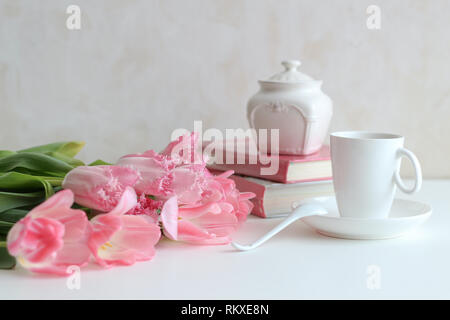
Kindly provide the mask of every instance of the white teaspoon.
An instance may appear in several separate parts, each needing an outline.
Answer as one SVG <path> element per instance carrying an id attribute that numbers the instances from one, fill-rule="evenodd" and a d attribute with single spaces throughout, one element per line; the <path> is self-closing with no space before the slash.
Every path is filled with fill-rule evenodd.
<path id="1" fill-rule="evenodd" d="M 288 215 L 284 221 L 279 224 L 274 228 L 253 243 L 249 245 L 242 245 L 235 242 L 231 242 L 231 245 L 235 248 L 242 251 L 246 251 L 251 250 L 256 248 L 265 242 L 285 228 L 289 225 L 297 220 L 308 216 L 319 215 L 328 213 L 326 209 L 319 204 L 311 202 L 309 202 L 300 205 L 293 210 L 293 212 Z"/>

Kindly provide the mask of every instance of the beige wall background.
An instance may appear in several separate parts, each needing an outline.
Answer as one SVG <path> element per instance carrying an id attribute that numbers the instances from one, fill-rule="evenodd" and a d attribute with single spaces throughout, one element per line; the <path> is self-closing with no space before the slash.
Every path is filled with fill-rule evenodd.
<path id="1" fill-rule="evenodd" d="M 48 0 L 44 1 L 0 0 L 0 149 L 13 149 L 65 139 L 85 140 L 88 144 L 79 157 L 87 161 L 99 158 L 114 161 L 122 154 L 164 147 L 174 128 L 193 128 L 193 120 L 203 120 L 204 128 L 248 128 L 245 113 L 247 99 L 258 90 L 257 81 L 281 70 L 280 61 L 287 58 L 298 58 L 303 62 L 301 70 L 315 78 L 324 80 L 323 90 L 334 100 L 335 110 L 331 130 L 362 129 L 400 133 L 406 136 L 406 146 L 416 152 L 422 163 L 425 177 L 450 177 L 450 18 L 450 1 L 321 0 L 317 1 L 285 0 L 149 0 L 145 1 L 101 0 Z M 71 3 L 81 7 L 81 30 L 67 30 L 66 25 L 66 9 Z M 381 30 L 370 30 L 366 27 L 367 7 L 374 4 L 381 8 Z M 404 174 L 410 174 L 411 168 L 405 163 Z"/>

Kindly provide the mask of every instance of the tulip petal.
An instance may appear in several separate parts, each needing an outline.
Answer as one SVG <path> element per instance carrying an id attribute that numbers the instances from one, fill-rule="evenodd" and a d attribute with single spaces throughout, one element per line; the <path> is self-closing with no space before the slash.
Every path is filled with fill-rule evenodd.
<path id="1" fill-rule="evenodd" d="M 171 177 L 170 173 L 171 165 L 167 160 L 154 157 L 148 157 L 140 156 L 136 157 L 127 156 L 120 158 L 117 164 L 118 165 L 132 168 L 138 171 L 141 177 L 134 187 L 138 193 L 141 193 L 155 195 L 168 195 L 171 191 L 169 188 Z"/>
<path id="2" fill-rule="evenodd" d="M 178 138 L 170 143 L 161 153 L 161 154 L 166 156 L 172 159 L 177 165 L 184 164 L 200 164 L 204 163 L 202 153 L 201 146 L 199 142 L 199 134 L 196 132 L 192 132 L 178 137 Z"/>
<path id="3" fill-rule="evenodd" d="M 143 216 L 133 216 L 127 215 L 122 217 L 123 227 L 121 230 L 114 235 L 111 241 L 115 245 L 122 248 L 126 248 L 125 252 L 133 255 L 135 260 L 138 261 L 150 260 L 154 256 L 155 252 L 154 246 L 159 241 L 161 234 L 160 228 L 155 224 L 150 222 Z"/>
<path id="4" fill-rule="evenodd" d="M 223 212 L 219 214 L 207 213 L 201 216 L 191 220 L 195 225 L 202 229 L 219 237 L 225 236 L 229 235 L 235 231 L 239 225 L 238 220 L 234 212 L 232 213 Z"/>
<path id="5" fill-rule="evenodd" d="M 109 214 L 114 215 L 121 215 L 126 213 L 136 206 L 137 202 L 137 197 L 135 192 L 133 188 L 131 187 L 127 187 L 123 193 L 118 203 L 114 209 L 109 212 Z"/>
<path id="6" fill-rule="evenodd" d="M 211 234 L 206 231 L 201 229 L 191 222 L 187 220 L 180 220 L 178 224 L 178 240 L 187 242 L 192 244 L 211 245 L 218 245 L 227 244 L 231 242 L 231 238 L 227 236 L 219 237 L 213 234 Z"/>
<path id="7" fill-rule="evenodd" d="M 118 202 L 121 195 L 126 187 L 134 186 L 140 178 L 139 174 L 135 170 L 125 167 L 104 165 L 102 166 L 80 166 L 70 171 L 66 176 L 62 184 L 63 188 L 72 190 L 75 195 L 75 200 L 78 204 L 103 212 L 107 212 L 114 208 Z"/>
<path id="8" fill-rule="evenodd" d="M 173 193 L 177 195 L 179 204 L 195 204 L 202 200 L 203 193 L 207 186 L 205 177 L 203 172 L 205 169 L 203 165 L 185 165 L 180 167 L 175 168 L 171 173 L 172 177 L 171 186 Z"/>
<path id="9" fill-rule="evenodd" d="M 89 246 L 96 259 L 97 263 L 105 267 L 109 267 L 115 265 L 128 265 L 133 264 L 137 261 L 148 260 L 152 258 L 155 252 L 154 245 L 158 242 L 161 233 L 159 227 L 153 222 L 151 218 L 143 215 L 126 215 L 124 214 L 134 207 L 137 202 L 135 191 L 132 187 L 127 187 L 116 207 L 109 213 L 97 216 L 92 219 L 93 231 L 89 241 Z"/>
<path id="10" fill-rule="evenodd" d="M 203 205 L 194 207 L 190 206 L 184 206 L 179 208 L 178 210 L 179 214 L 178 215 L 183 218 L 188 219 L 193 219 L 201 216 L 207 213 L 210 213 L 217 214 L 221 212 L 221 208 L 220 207 L 217 203 L 213 202 L 212 203 L 208 203 Z"/>
<path id="11" fill-rule="evenodd" d="M 73 265 L 81 266 L 86 264 L 90 258 L 90 254 L 87 242 L 90 234 L 91 229 L 86 215 L 83 211 L 70 208 L 73 203 L 73 192 L 70 190 L 65 190 L 57 193 L 40 205 L 31 210 L 24 218 L 17 222 L 9 232 L 7 238 L 7 244 L 10 254 L 16 257 L 19 263 L 26 268 L 34 272 L 43 273 L 49 273 L 67 276 L 66 270 L 68 266 Z"/>
<path id="12" fill-rule="evenodd" d="M 64 241 L 64 246 L 59 250 L 54 264 L 77 265 L 83 265 L 87 263 L 91 254 L 91 253 L 87 244 L 92 231 L 91 225 L 84 212 L 80 210 L 72 210 L 72 214 L 65 219 L 64 220 L 65 231 L 63 239 Z"/>
<path id="13" fill-rule="evenodd" d="M 25 255 L 30 262 L 33 263 L 39 262 L 47 259 L 58 251 L 63 245 L 64 225 L 58 221 L 42 217 L 34 219 L 30 217 L 26 217 L 14 225 L 8 236 L 8 250 L 12 255 L 17 256 Z"/>
<path id="14" fill-rule="evenodd" d="M 149 260 L 154 256 L 155 252 L 154 246 L 160 238 L 160 228 L 155 224 L 150 222 L 143 216 L 124 215 L 116 218 L 121 219 L 122 226 L 121 229 L 114 233 L 110 239 L 99 248 L 96 256 L 97 260 L 100 264 L 105 266 L 122 265 L 129 265 L 133 264 L 137 261 L 142 261 Z"/>
<path id="15" fill-rule="evenodd" d="M 42 203 L 34 208 L 29 212 L 29 216 L 36 218 L 43 216 L 47 216 L 50 211 L 58 210 L 61 208 L 69 208 L 73 205 L 74 201 L 74 193 L 70 190 L 63 190 L 58 192 Z"/>
<path id="16" fill-rule="evenodd" d="M 102 246 L 109 241 L 112 236 L 118 231 L 122 228 L 121 216 L 115 215 L 103 214 L 95 217 L 91 220 L 93 231 L 89 239 L 88 244 L 89 248 L 99 264 L 103 266 L 108 266 L 107 262 L 99 256 L 99 251 Z"/>
<path id="17" fill-rule="evenodd" d="M 177 197 L 173 196 L 168 200 L 164 204 L 161 211 L 161 219 L 164 229 L 164 233 L 168 238 L 173 240 L 177 240 L 178 234 L 178 210 Z"/>

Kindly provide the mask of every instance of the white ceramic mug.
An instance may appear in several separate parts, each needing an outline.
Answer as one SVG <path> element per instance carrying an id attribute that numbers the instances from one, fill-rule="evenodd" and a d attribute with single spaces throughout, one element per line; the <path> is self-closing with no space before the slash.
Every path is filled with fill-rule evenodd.
<path id="1" fill-rule="evenodd" d="M 363 218 L 387 218 L 391 209 L 397 185 L 404 193 L 414 193 L 420 189 L 422 181 L 421 167 L 415 155 L 403 147 L 404 137 L 392 134 L 353 131 L 339 132 L 331 134 L 331 151 L 333 180 L 339 212 L 342 217 Z M 403 155 L 412 162 L 415 172 L 415 182 L 412 188 L 408 188 L 401 179 L 399 174 L 401 158 Z"/>

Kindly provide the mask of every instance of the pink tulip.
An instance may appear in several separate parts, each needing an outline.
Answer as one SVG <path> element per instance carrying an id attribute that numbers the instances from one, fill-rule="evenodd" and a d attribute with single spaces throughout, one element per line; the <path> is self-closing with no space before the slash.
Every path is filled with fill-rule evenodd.
<path id="1" fill-rule="evenodd" d="M 227 172 L 218 176 L 214 176 L 206 169 L 206 165 L 199 150 L 198 136 L 195 133 L 183 136 L 172 142 L 159 154 L 151 150 L 140 154 L 132 154 L 121 158 L 117 164 L 137 170 L 142 178 L 135 186 L 136 192 L 144 194 L 150 194 L 165 202 L 163 206 L 158 208 L 161 212 L 160 216 L 163 226 L 165 235 L 171 239 L 200 244 L 224 244 L 230 242 L 230 235 L 246 218 L 252 208 L 252 203 L 248 200 L 255 195 L 251 193 L 241 193 L 237 190 L 233 181 L 228 178 L 233 172 Z"/>
<path id="2" fill-rule="evenodd" d="M 246 218 L 253 206 L 249 199 L 255 196 L 251 193 L 241 193 L 236 189 L 233 181 L 227 178 L 234 172 L 230 171 L 218 176 L 209 175 L 208 187 L 208 191 L 206 192 L 201 204 L 180 206 L 176 196 L 171 197 L 163 206 L 161 212 L 161 220 L 163 225 L 164 233 L 170 239 L 196 244 L 204 244 L 208 245 L 217 244 L 228 244 L 231 240 L 230 236 Z"/>
<path id="3" fill-rule="evenodd" d="M 204 165 L 205 163 L 203 157 L 201 145 L 200 146 L 198 133 L 192 132 L 179 137 L 175 140 L 168 144 L 168 145 L 160 154 L 165 156 L 171 159 L 176 165 L 191 164 L 197 164 Z"/>
<path id="4" fill-rule="evenodd" d="M 251 192 L 239 192 L 235 185 L 234 181 L 228 178 L 235 172 L 230 170 L 215 176 L 211 175 L 211 179 L 209 179 L 208 191 L 204 195 L 204 201 L 216 201 L 220 203 L 224 209 L 228 207 L 228 209 L 234 212 L 239 222 L 240 223 L 244 222 L 253 208 L 253 204 L 249 200 L 255 197 L 255 194 Z"/>
<path id="5" fill-rule="evenodd" d="M 149 150 L 141 154 L 128 155 L 121 158 L 117 163 L 118 166 L 135 169 L 139 173 L 142 178 L 135 186 L 136 191 L 139 193 L 143 193 L 149 195 L 165 196 L 172 193 L 170 186 L 172 182 L 171 170 L 174 168 L 174 164 L 168 159 L 152 150 Z"/>
<path id="6" fill-rule="evenodd" d="M 117 205 L 111 212 L 94 217 L 91 221 L 93 228 L 92 236 L 89 241 L 89 246 L 96 259 L 97 263 L 105 267 L 109 267 L 115 265 L 130 265 L 138 261 L 151 260 L 155 253 L 154 245 L 159 241 L 161 233 L 159 227 L 150 218 L 145 215 L 124 215 L 137 205 L 137 200 L 135 192 L 132 187 L 127 187 L 123 193 Z"/>
<path id="7" fill-rule="evenodd" d="M 91 231 L 91 227 L 84 211 L 70 208 L 74 201 L 74 196 L 71 190 L 65 190 L 57 193 L 43 203 L 32 210 L 22 219 L 15 224 L 9 232 L 7 238 L 7 247 L 10 254 L 16 257 L 20 264 L 33 272 L 63 275 L 69 275 L 67 268 L 72 265 L 83 266 L 88 262 L 91 254 L 88 245 L 88 241 Z"/>
<path id="8" fill-rule="evenodd" d="M 164 201 L 154 199 L 149 197 L 144 194 L 140 194 L 136 206 L 126 213 L 132 215 L 144 215 L 148 217 L 155 223 L 157 223 L 159 219 L 159 214 L 164 203 Z"/>
<path id="9" fill-rule="evenodd" d="M 205 178 L 207 175 L 206 163 L 201 160 L 201 153 L 194 152 L 198 147 L 197 136 L 194 134 L 184 136 L 173 142 L 160 154 L 150 150 L 140 154 L 133 154 L 122 157 L 118 162 L 117 165 L 135 169 L 140 175 L 143 178 L 137 182 L 134 189 L 139 193 L 156 196 L 162 199 L 166 200 L 175 195 L 176 195 L 180 204 L 194 204 L 200 201 L 207 185 Z"/>
<path id="10" fill-rule="evenodd" d="M 110 166 L 104 165 L 102 166 L 80 166 L 70 171 L 66 176 L 62 184 L 62 188 L 72 190 L 75 195 L 75 202 L 83 206 L 103 212 L 108 212 L 116 206 L 123 192 L 127 187 L 135 185 L 140 178 L 138 173 L 133 169 L 117 166 Z"/>

